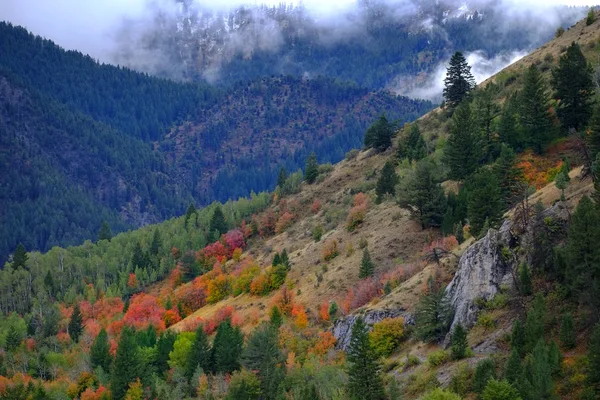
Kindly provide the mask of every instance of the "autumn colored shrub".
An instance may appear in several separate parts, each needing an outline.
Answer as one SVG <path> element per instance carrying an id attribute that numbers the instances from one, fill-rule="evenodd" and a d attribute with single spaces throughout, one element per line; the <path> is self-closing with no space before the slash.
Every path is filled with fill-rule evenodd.
<path id="1" fill-rule="evenodd" d="M 211 264 L 215 261 L 222 262 L 228 258 L 229 252 L 227 248 L 223 243 L 218 241 L 208 245 L 204 247 L 203 257 L 205 261 L 204 264 L 208 263 Z"/>
<path id="2" fill-rule="evenodd" d="M 336 342 L 336 339 L 332 332 L 328 331 L 319 332 L 319 338 L 311 349 L 309 349 L 309 352 L 318 356 L 322 356 L 326 354 L 329 350 L 333 349 Z"/>
<path id="3" fill-rule="evenodd" d="M 173 293 L 175 300 L 181 304 L 186 314 L 190 314 L 196 310 L 202 307 L 206 304 L 206 289 L 200 278 L 196 278 L 195 280 L 185 285 L 178 287 Z"/>
<path id="4" fill-rule="evenodd" d="M 257 296 L 263 296 L 268 294 L 271 290 L 271 283 L 269 277 L 265 274 L 261 274 L 254 277 L 251 283 L 250 288 L 250 293 Z"/>
<path id="5" fill-rule="evenodd" d="M 177 307 L 173 307 L 172 309 L 166 310 L 163 316 L 163 320 L 165 324 L 166 327 L 169 327 L 173 325 L 182 320 L 181 316 Z"/>
<path id="6" fill-rule="evenodd" d="M 368 334 L 373 347 L 381 356 L 386 357 L 390 355 L 395 350 L 400 346 L 401 342 L 405 339 L 404 322 L 404 318 L 387 318 L 373 325 L 373 330 Z"/>
<path id="7" fill-rule="evenodd" d="M 138 281 L 136 276 L 135 273 L 130 273 L 128 278 L 127 287 L 131 289 L 137 289 L 138 287 Z"/>
<path id="8" fill-rule="evenodd" d="M 159 332 L 165 329 L 165 323 L 163 320 L 165 309 L 154 296 L 145 293 L 142 293 L 132 296 L 129 307 L 124 317 L 124 322 L 128 325 L 135 327 L 138 330 L 146 329 L 149 325 L 153 325 L 155 329 Z"/>
<path id="9" fill-rule="evenodd" d="M 242 320 L 239 315 L 235 312 L 235 308 L 232 306 L 226 306 L 221 308 L 215 313 L 211 319 L 207 320 L 204 324 L 204 330 L 207 335 L 210 335 L 214 333 L 218 327 L 220 323 L 226 320 L 230 320 L 233 326 L 242 326 Z"/>
<path id="10" fill-rule="evenodd" d="M 291 315 L 292 311 L 294 307 L 294 295 L 292 291 L 285 286 L 283 286 L 274 298 L 273 305 L 278 307 L 282 313 L 287 316 Z"/>
<path id="11" fill-rule="evenodd" d="M 229 250 L 231 257 L 231 255 L 235 249 L 241 249 L 245 248 L 245 241 L 243 232 L 239 229 L 235 229 L 228 232 L 221 237 L 223 241 Z"/>
<path id="12" fill-rule="evenodd" d="M 321 201 L 320 203 L 319 199 L 315 199 L 312 204 L 311 207 L 312 212 L 315 214 L 316 214 L 320 211 L 321 205 Z"/>
<path id="13" fill-rule="evenodd" d="M 305 309 L 302 305 L 295 305 L 292 310 L 292 316 L 295 317 L 295 326 L 299 329 L 304 329 L 308 327 L 308 318 Z"/>
<path id="14" fill-rule="evenodd" d="M 235 262 L 239 262 L 243 251 L 242 250 L 241 248 L 235 248 L 232 253 L 232 258 Z"/>
<path id="15" fill-rule="evenodd" d="M 326 242 L 325 243 L 322 249 L 322 258 L 325 262 L 330 261 L 339 255 L 338 244 L 336 240 L 330 240 Z"/>
<path id="16" fill-rule="evenodd" d="M 230 280 L 226 274 L 220 274 L 213 279 L 209 281 L 208 285 L 208 289 L 207 302 L 213 304 L 223 299 L 229 295 L 231 289 Z"/>
<path id="17" fill-rule="evenodd" d="M 260 267 L 253 263 L 242 268 L 238 276 L 234 280 L 232 286 L 232 292 L 235 297 L 243 293 L 251 293 L 251 284 L 254 278 L 260 274 Z"/>
<path id="18" fill-rule="evenodd" d="M 342 304 L 343 309 L 347 313 L 368 303 L 375 298 L 381 295 L 383 291 L 383 285 L 380 279 L 376 277 L 369 277 L 358 282 L 355 288 L 350 288 Z"/>
<path id="19" fill-rule="evenodd" d="M 277 220 L 276 216 L 273 210 L 269 209 L 264 213 L 260 219 L 260 223 L 259 232 L 262 237 L 272 236 L 275 232 L 275 228 Z"/>
<path id="20" fill-rule="evenodd" d="M 519 155 L 517 161 L 517 167 L 522 170 L 525 181 L 537 189 L 541 188 L 553 180 L 560 170 L 562 166 L 562 161 L 555 162 L 550 159 L 540 155 L 535 154 L 532 150 L 527 150 Z"/>
<path id="21" fill-rule="evenodd" d="M 279 218 L 276 224 L 275 231 L 278 234 L 282 233 L 288 228 L 292 225 L 293 221 L 296 218 L 290 212 L 286 211 Z"/>
<path id="22" fill-rule="evenodd" d="M 320 307 L 319 314 L 320 319 L 324 322 L 326 322 L 330 320 L 329 309 L 329 303 L 327 302 L 323 302 Z"/>

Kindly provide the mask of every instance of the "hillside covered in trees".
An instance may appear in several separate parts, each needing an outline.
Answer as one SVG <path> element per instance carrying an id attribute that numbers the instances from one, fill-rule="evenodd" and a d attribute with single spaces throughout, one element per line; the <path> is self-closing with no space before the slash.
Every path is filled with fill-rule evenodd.
<path id="1" fill-rule="evenodd" d="M 89 57 L 59 47 L 18 27 L 2 22 L 0 26 L 0 70 L 2 92 L 0 115 L 2 168 L 0 196 L 3 205 L 0 216 L 0 262 L 4 263 L 20 241 L 28 249 L 49 250 L 52 246 L 80 244 L 87 239 L 95 239 L 103 220 L 116 232 L 182 215 L 189 203 L 207 204 L 216 199 L 222 201 L 273 188 L 279 166 L 285 158 L 290 171 L 299 168 L 310 151 L 317 150 L 322 161 L 340 161 L 346 151 L 359 144 L 364 129 L 379 113 L 388 112 L 390 117 L 406 120 L 414 119 L 432 107 L 429 103 L 366 90 L 322 78 L 311 81 L 288 79 L 283 92 L 282 78 L 264 80 L 226 90 L 205 85 L 177 83 L 148 76 L 124 68 L 98 64 Z M 273 151 L 270 158 L 264 156 L 273 149 L 265 144 L 266 137 L 288 151 Z M 235 106 L 235 117 L 229 113 Z"/>
<path id="2" fill-rule="evenodd" d="M 7 398 L 96 399 L 359 399 L 482 400 L 594 399 L 600 397 L 600 280 L 599 263 L 600 118 L 594 69 L 589 63 L 598 53 L 599 16 L 592 10 L 588 17 L 477 88 L 463 54 L 456 52 L 448 65 L 444 106 L 402 127 L 381 115 L 364 131 L 362 150 L 352 150 L 336 165 L 319 164 L 316 153 L 308 157 L 302 173 L 279 169 L 276 190 L 203 208 L 190 205 L 182 217 L 114 236 L 105 225 L 97 242 L 39 253 L 18 246 L 13 259 L 0 273 L 0 395 Z"/>

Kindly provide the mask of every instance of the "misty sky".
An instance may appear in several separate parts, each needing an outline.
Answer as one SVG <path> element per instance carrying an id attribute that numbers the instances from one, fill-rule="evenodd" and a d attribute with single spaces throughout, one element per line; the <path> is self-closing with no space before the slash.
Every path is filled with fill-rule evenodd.
<path id="1" fill-rule="evenodd" d="M 136 19 L 148 12 L 148 3 L 159 3 L 164 6 L 169 0 L 0 0 L 0 20 L 7 20 L 15 24 L 24 26 L 32 32 L 53 40 L 67 49 L 76 49 L 102 60 L 109 50 L 112 43 L 111 32 L 126 18 Z M 330 14 L 356 4 L 356 0 L 296 0 L 290 2 L 301 3 L 315 12 Z M 550 3 L 576 5 L 589 5 L 599 0 L 508 0 L 515 3 L 515 7 L 546 5 Z M 212 8 L 216 2 L 220 7 L 228 8 L 243 3 L 263 3 L 279 4 L 282 0 L 252 0 L 248 1 L 234 0 L 218 0 L 214 2 L 207 2 Z M 393 2 L 400 2 L 403 0 L 389 0 Z"/>

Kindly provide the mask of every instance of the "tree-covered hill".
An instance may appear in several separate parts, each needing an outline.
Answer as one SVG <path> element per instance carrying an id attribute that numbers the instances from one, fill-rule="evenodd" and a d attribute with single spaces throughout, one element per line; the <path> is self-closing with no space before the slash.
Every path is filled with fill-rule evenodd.
<path id="1" fill-rule="evenodd" d="M 0 79 L 2 83 L 0 118 L 2 161 L 0 165 L 0 264 L 4 262 L 20 241 L 27 249 L 45 251 L 56 245 L 67 246 L 95 238 L 104 219 L 116 232 L 181 215 L 189 203 L 206 204 L 273 188 L 279 166 L 283 162 L 292 171 L 301 166 L 310 151 L 316 150 L 320 161 L 337 162 L 351 147 L 358 147 L 365 128 L 382 112 L 405 121 L 416 118 L 431 108 L 431 104 L 374 92 L 322 78 L 311 81 L 287 78 L 275 78 L 239 85 L 227 90 L 198 84 L 173 82 L 123 68 L 100 64 L 78 52 L 65 51 L 51 42 L 31 34 L 22 28 L 0 22 Z"/>

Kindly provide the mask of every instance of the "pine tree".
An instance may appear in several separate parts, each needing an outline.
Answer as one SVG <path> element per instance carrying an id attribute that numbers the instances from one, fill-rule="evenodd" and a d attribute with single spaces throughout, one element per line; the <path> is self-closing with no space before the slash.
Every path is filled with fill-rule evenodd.
<path id="1" fill-rule="evenodd" d="M 508 382 L 513 383 L 517 382 L 521 376 L 521 358 L 519 354 L 518 350 L 513 348 L 511 351 L 510 356 L 506 364 L 504 373 L 504 377 Z"/>
<path id="2" fill-rule="evenodd" d="M 194 374 L 197 368 L 201 368 L 204 373 L 208 373 L 213 369 L 210 363 L 211 359 L 211 349 L 209 345 L 207 336 L 202 325 L 200 325 L 196 330 L 196 335 L 189 353 L 186 367 L 185 375 L 188 380 L 190 380 Z"/>
<path id="3" fill-rule="evenodd" d="M 111 240 L 113 235 L 111 229 L 109 225 L 106 221 L 102 221 L 101 227 L 98 233 L 98 241 L 105 240 L 109 241 Z"/>
<path id="4" fill-rule="evenodd" d="M 472 233 L 475 235 L 485 234 L 483 227 L 486 221 L 493 227 L 501 220 L 503 212 L 503 203 L 501 197 L 500 185 L 495 174 L 489 168 L 482 168 L 473 176 L 469 183 L 468 217 Z"/>
<path id="5" fill-rule="evenodd" d="M 388 160 L 384 165 L 376 185 L 376 189 L 375 189 L 377 197 L 376 202 L 380 203 L 384 200 L 386 195 L 394 196 L 396 192 L 395 187 L 398 182 L 398 177 L 395 171 L 394 164 Z"/>
<path id="6" fill-rule="evenodd" d="M 590 162 L 595 161 L 597 156 L 600 151 L 600 105 L 597 105 L 594 109 L 594 111 L 589 123 L 587 139 L 587 145 L 589 152 L 589 156 Z"/>
<path id="7" fill-rule="evenodd" d="M 533 350 L 531 357 L 527 359 L 524 369 L 524 374 L 528 382 L 529 398 L 542 400 L 545 399 L 553 399 L 553 391 L 552 368 L 549 361 L 548 354 L 548 349 L 542 337 L 537 342 Z"/>
<path id="8" fill-rule="evenodd" d="M 277 186 L 278 186 L 280 190 L 283 190 L 285 186 L 286 181 L 288 177 L 288 174 L 286 169 L 285 166 L 281 166 L 280 170 L 279 171 L 277 182 Z"/>
<path id="9" fill-rule="evenodd" d="M 363 254 L 359 271 L 359 278 L 362 279 L 372 276 L 373 276 L 375 267 L 371 258 L 368 248 L 363 249 Z"/>
<path id="10" fill-rule="evenodd" d="M 552 83 L 555 89 L 554 98 L 560 101 L 557 112 L 563 126 L 566 130 L 573 128 L 577 130 L 586 126 L 591 115 L 594 92 L 594 85 L 592 77 L 594 71 L 592 66 L 588 63 L 579 46 L 575 41 L 567 49 L 566 54 L 560 57 L 559 64 L 552 72 L 553 79 Z"/>
<path id="11" fill-rule="evenodd" d="M 136 242 L 132 253 L 131 264 L 134 269 L 137 267 L 141 268 L 146 266 L 145 261 L 146 261 L 140 242 Z"/>
<path id="12" fill-rule="evenodd" d="M 525 348 L 526 352 L 531 352 L 539 339 L 544 337 L 544 332 L 546 316 L 546 306 L 545 301 L 542 295 L 538 294 L 535 298 L 531 307 L 527 315 L 526 321 L 524 329 L 525 333 Z"/>
<path id="13" fill-rule="evenodd" d="M 560 331 L 559 336 L 561 343 L 565 349 L 569 350 L 575 348 L 576 344 L 576 336 L 573 317 L 570 313 L 566 313 L 568 314 L 563 315 L 561 319 Z"/>
<path id="14" fill-rule="evenodd" d="M 522 295 L 527 296 L 531 295 L 533 292 L 531 276 L 529 268 L 526 264 L 521 264 L 519 271 L 519 278 L 520 290 Z"/>
<path id="15" fill-rule="evenodd" d="M 170 356 L 170 352 L 173 350 L 175 341 L 177 336 L 172 331 L 168 330 L 161 334 L 157 341 L 156 348 L 156 365 L 158 373 L 160 374 L 164 373 L 170 369 L 168 363 Z M 205 371 L 208 373 L 209 371 Z"/>
<path id="16" fill-rule="evenodd" d="M 428 293 L 423 296 L 416 307 L 415 317 L 416 327 L 416 333 L 419 338 L 426 342 L 434 342 L 443 338 L 449 330 L 453 320 L 454 310 L 447 297 L 443 288 L 436 288 L 431 278 L 428 282 Z"/>
<path id="17" fill-rule="evenodd" d="M 452 356 L 455 360 L 459 360 L 465 357 L 467 353 L 467 349 L 469 348 L 467 338 L 467 333 L 466 329 L 459 322 L 455 327 L 452 336 L 452 341 L 451 348 Z"/>
<path id="18" fill-rule="evenodd" d="M 5 340 L 5 350 L 7 351 L 11 351 L 16 349 L 20 345 L 22 340 L 21 336 L 17 330 L 14 325 L 11 325 L 8 330 Z"/>
<path id="19" fill-rule="evenodd" d="M 381 400 L 385 399 L 384 389 L 380 374 L 380 367 L 376 352 L 372 347 L 369 339 L 368 330 L 362 318 L 358 318 L 353 327 L 350 342 L 347 353 L 347 358 L 350 363 L 348 370 L 348 394 L 352 399 L 361 400 Z"/>
<path id="20" fill-rule="evenodd" d="M 525 77 L 524 87 L 520 94 L 519 111 L 519 122 L 523 132 L 525 145 L 532 147 L 537 153 L 541 153 L 545 145 L 552 139 L 553 133 L 553 128 L 551 120 L 548 90 L 545 81 L 538 68 L 532 64 L 526 72 Z"/>
<path id="21" fill-rule="evenodd" d="M 476 83 L 474 78 L 471 72 L 471 68 L 468 64 L 465 58 L 461 52 L 456 52 L 452 57 L 450 61 L 445 80 L 445 87 L 443 93 L 446 104 L 450 109 L 454 109 L 458 104 L 462 102 L 475 87 Z"/>
<path id="22" fill-rule="evenodd" d="M 139 378 L 143 367 L 142 362 L 136 342 L 134 331 L 129 327 L 125 327 L 122 332 L 116 352 L 114 363 L 112 370 L 111 385 L 111 391 L 114 399 L 119 400 L 124 398 L 130 383 L 134 382 Z"/>
<path id="23" fill-rule="evenodd" d="M 317 178 L 319 173 L 319 169 L 316 155 L 315 152 L 311 153 L 306 162 L 304 180 L 309 184 L 313 184 Z"/>
<path id="24" fill-rule="evenodd" d="M 83 330 L 83 319 L 80 310 L 79 304 L 77 302 L 74 307 L 70 321 L 68 327 L 68 332 L 72 340 L 77 343 L 78 342 Z"/>
<path id="25" fill-rule="evenodd" d="M 283 323 L 283 317 L 280 308 L 276 305 L 274 305 L 271 310 L 269 316 L 269 320 L 270 324 L 277 328 L 279 328 Z"/>
<path id="26" fill-rule="evenodd" d="M 269 400 L 277 399 L 281 389 L 281 385 L 285 376 L 282 366 L 284 363 L 284 357 L 279 348 L 279 338 L 278 331 L 268 324 L 264 324 L 252 332 L 248 339 L 248 342 L 242 354 L 242 363 L 244 367 L 252 371 L 256 371 L 261 382 L 261 393 L 264 399 Z"/>
<path id="27" fill-rule="evenodd" d="M 26 251 L 25 248 L 22 243 L 19 243 L 16 248 L 13 255 L 13 260 L 12 265 L 13 269 L 17 269 L 20 267 L 27 270 L 27 266 L 26 264 L 28 260 L 28 256 Z"/>
<path id="28" fill-rule="evenodd" d="M 366 132 L 364 138 L 364 144 L 366 148 L 373 148 L 378 151 L 383 151 L 391 147 L 395 129 L 394 124 L 388 121 L 385 115 L 381 115 L 378 120 L 369 127 Z"/>
<path id="29" fill-rule="evenodd" d="M 426 156 L 427 156 L 427 149 L 425 141 L 422 136 L 418 126 L 415 122 L 410 128 L 409 135 L 406 141 L 405 148 L 406 154 L 406 158 L 410 161 L 418 161 Z"/>
<path id="30" fill-rule="evenodd" d="M 559 172 L 556 177 L 555 180 L 555 187 L 561 191 L 561 195 L 560 199 L 561 201 L 565 201 L 566 199 L 564 193 L 565 190 L 568 186 L 569 181 L 567 180 L 568 174 L 566 176 L 564 173 Z"/>
<path id="31" fill-rule="evenodd" d="M 523 150 L 523 140 L 521 136 L 521 132 L 518 127 L 516 114 L 517 114 L 520 107 L 519 104 L 520 97 L 518 92 L 515 92 L 514 94 L 508 97 L 504 104 L 500 117 L 498 125 L 498 132 L 500 141 L 515 150 L 519 151 Z"/>
<path id="32" fill-rule="evenodd" d="M 154 256 L 157 256 L 162 246 L 162 241 L 161 236 L 159 231 L 156 227 L 153 234 L 153 236 L 152 241 L 150 247 L 150 254 Z"/>
<path id="33" fill-rule="evenodd" d="M 473 390 L 477 393 L 482 393 L 490 380 L 496 378 L 496 366 L 493 360 L 488 358 L 482 360 L 477 363 L 473 380 Z"/>
<path id="34" fill-rule="evenodd" d="M 239 358 L 243 349 L 244 337 L 239 327 L 233 327 L 230 320 L 228 319 L 219 324 L 212 348 L 211 357 L 213 368 L 215 373 L 232 373 L 240 368 Z"/>
<path id="35" fill-rule="evenodd" d="M 588 350 L 588 361 L 586 383 L 591 392 L 598 398 L 600 397 L 600 322 L 595 327 L 589 341 Z"/>
<path id="36" fill-rule="evenodd" d="M 289 270 L 291 267 L 291 263 L 289 259 L 288 253 L 286 248 L 284 248 L 281 253 L 280 258 L 282 266 L 283 265 Z"/>
<path id="37" fill-rule="evenodd" d="M 197 215 L 197 213 L 196 209 L 192 203 L 190 203 L 188 207 L 185 215 L 184 224 L 185 228 L 187 229 L 189 221 L 192 216 L 193 215 Z"/>
<path id="38" fill-rule="evenodd" d="M 481 140 L 483 161 L 490 162 L 497 157 L 499 149 L 499 144 L 496 139 L 495 128 L 493 122 L 500 113 L 500 106 L 494 101 L 500 88 L 494 83 L 490 83 L 484 89 L 476 91 L 473 107 L 474 121 L 478 129 L 479 135 Z"/>
<path id="39" fill-rule="evenodd" d="M 218 232 L 219 236 L 223 234 L 227 233 L 228 229 L 227 223 L 225 219 L 221 205 L 217 204 L 214 208 L 213 214 L 212 214 L 210 222 L 209 227 L 210 232 Z"/>
<path id="40" fill-rule="evenodd" d="M 108 340 L 108 336 L 106 331 L 103 327 L 99 333 L 96 337 L 91 347 L 90 352 L 90 361 L 92 369 L 97 369 L 95 368 L 101 367 L 107 374 L 110 370 L 112 362 L 112 358 L 110 352 L 110 346 Z"/>
<path id="41" fill-rule="evenodd" d="M 511 350 L 515 350 L 520 356 L 524 354 L 526 340 L 525 337 L 525 329 L 522 323 L 518 319 L 514 321 L 511 336 Z"/>
<path id="42" fill-rule="evenodd" d="M 562 359 L 562 353 L 561 353 L 557 343 L 553 339 L 548 346 L 548 359 L 551 370 L 552 375 L 556 374 L 560 371 L 561 367 Z"/>
<path id="43" fill-rule="evenodd" d="M 405 179 L 402 185 L 402 190 L 398 192 L 397 202 L 401 207 L 407 209 L 411 213 L 412 217 L 420 223 L 423 229 L 433 226 L 440 226 L 442 222 L 446 210 L 447 202 L 445 194 L 438 180 L 434 179 L 433 168 L 431 164 L 428 160 L 422 160 L 417 163 L 416 168 L 413 174 Z"/>
<path id="44" fill-rule="evenodd" d="M 587 15 L 586 22 L 586 26 L 589 26 L 593 24 L 596 20 L 596 13 L 593 7 L 591 7 Z"/>
<path id="45" fill-rule="evenodd" d="M 449 178 L 457 180 L 464 180 L 476 170 L 482 157 L 481 141 L 479 140 L 479 136 L 475 129 L 475 124 L 473 120 L 470 105 L 465 102 L 458 107 L 453 115 L 449 135 L 444 150 L 444 160 L 450 169 Z"/>
<path id="46" fill-rule="evenodd" d="M 493 171 L 497 178 L 500 186 L 501 197 L 506 208 L 514 206 L 519 184 L 523 179 L 523 175 L 521 170 L 516 167 L 516 156 L 513 150 L 506 144 L 502 144 L 501 147 L 500 154 L 493 167 Z"/>

